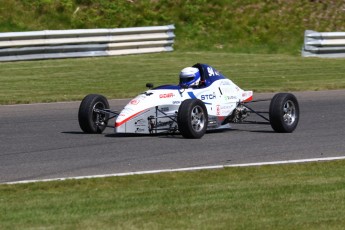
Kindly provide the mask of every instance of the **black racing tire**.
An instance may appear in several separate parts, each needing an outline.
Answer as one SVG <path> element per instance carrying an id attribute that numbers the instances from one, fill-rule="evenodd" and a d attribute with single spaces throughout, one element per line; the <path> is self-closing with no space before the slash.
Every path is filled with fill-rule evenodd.
<path id="1" fill-rule="evenodd" d="M 96 94 L 90 94 L 85 97 L 82 101 L 79 108 L 78 117 L 79 124 L 81 129 L 86 133 L 102 133 L 107 126 L 109 115 L 107 114 L 102 113 L 98 113 L 93 110 L 98 109 L 109 109 L 109 104 L 107 100 L 104 96 Z"/>
<path id="2" fill-rule="evenodd" d="M 298 101 L 294 95 L 290 93 L 277 93 L 272 99 L 270 104 L 269 113 L 270 124 L 274 131 L 281 133 L 289 133 L 293 132 L 296 128 L 299 121 L 300 113 Z"/>
<path id="3" fill-rule="evenodd" d="M 182 102 L 178 110 L 177 118 L 178 128 L 180 132 L 184 138 L 195 139 L 200 139 L 205 133 L 207 129 L 208 121 L 208 116 L 207 109 L 205 105 L 201 100 L 197 99 L 187 99 Z"/>

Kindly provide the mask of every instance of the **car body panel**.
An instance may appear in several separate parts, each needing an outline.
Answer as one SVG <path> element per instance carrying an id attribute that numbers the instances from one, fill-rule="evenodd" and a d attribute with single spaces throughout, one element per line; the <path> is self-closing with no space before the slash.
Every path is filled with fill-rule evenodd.
<path id="1" fill-rule="evenodd" d="M 134 98 L 125 106 L 116 119 L 115 124 L 115 133 L 140 133 L 145 134 L 165 132 L 174 132 L 178 130 L 176 118 L 179 107 L 184 100 L 189 99 L 200 99 L 206 106 L 209 120 L 208 125 L 208 130 L 229 127 L 228 123 L 224 126 L 223 122 L 236 108 L 239 103 L 251 101 L 253 96 L 253 91 L 244 91 L 229 79 L 224 76 L 214 68 L 205 64 L 196 64 L 202 75 L 203 86 L 191 88 L 185 88 L 178 85 L 165 85 L 150 89 Z"/>

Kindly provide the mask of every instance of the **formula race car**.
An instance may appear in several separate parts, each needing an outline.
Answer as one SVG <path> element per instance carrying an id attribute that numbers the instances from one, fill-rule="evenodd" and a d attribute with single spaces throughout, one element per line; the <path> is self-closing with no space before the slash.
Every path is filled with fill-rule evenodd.
<path id="1" fill-rule="evenodd" d="M 249 103 L 253 102 L 253 91 L 244 91 L 230 80 L 224 76 L 214 68 L 206 64 L 202 64 L 198 63 L 191 67 L 184 68 L 179 75 L 180 81 L 178 85 L 164 85 L 153 88 L 152 83 L 145 84 L 149 89 L 133 99 L 119 112 L 110 110 L 107 99 L 103 95 L 91 94 L 86 96 L 82 101 L 79 108 L 78 118 L 80 127 L 85 133 L 102 133 L 106 127 L 113 127 L 116 133 L 154 134 L 161 133 L 179 133 L 186 138 L 200 138 L 209 130 L 213 130 L 229 128 L 231 123 L 244 123 L 249 114 L 254 113 L 266 121 L 260 123 L 269 123 L 275 132 L 288 133 L 293 132 L 297 126 L 299 118 L 299 105 L 295 95 L 288 93 L 278 93 L 271 100 L 267 117 L 249 107 Z M 108 126 L 109 119 L 115 119 L 114 125 Z"/>

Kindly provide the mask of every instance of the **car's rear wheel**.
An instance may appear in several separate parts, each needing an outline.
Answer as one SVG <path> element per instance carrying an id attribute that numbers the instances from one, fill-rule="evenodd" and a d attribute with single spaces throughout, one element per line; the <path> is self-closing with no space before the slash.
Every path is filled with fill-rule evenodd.
<path id="1" fill-rule="evenodd" d="M 202 137 L 205 133 L 207 128 L 208 121 L 208 117 L 207 110 L 204 104 L 201 100 L 197 99 L 188 99 L 183 101 L 180 106 L 178 111 L 177 118 L 178 128 L 183 137 L 193 139 L 198 139 Z"/>
<path id="2" fill-rule="evenodd" d="M 276 132 L 285 133 L 289 133 L 293 132 L 296 128 L 299 120 L 299 106 L 298 102 L 296 98 L 293 94 L 287 93 L 277 93 L 272 99 L 270 104 L 269 115 L 270 123 L 272 127 Z"/>
<path id="3" fill-rule="evenodd" d="M 90 94 L 85 97 L 82 101 L 79 108 L 78 117 L 79 124 L 81 129 L 86 133 L 102 133 L 106 127 L 108 121 L 109 115 L 103 112 L 102 111 L 102 110 L 107 109 L 109 109 L 109 105 L 107 100 L 104 96 L 95 94 Z"/>

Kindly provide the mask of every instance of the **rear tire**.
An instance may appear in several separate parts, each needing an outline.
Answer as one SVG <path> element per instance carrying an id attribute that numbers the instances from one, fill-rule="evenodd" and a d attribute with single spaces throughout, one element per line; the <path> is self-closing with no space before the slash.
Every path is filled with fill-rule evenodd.
<path id="1" fill-rule="evenodd" d="M 287 93 L 277 93 L 272 99 L 270 104 L 269 113 L 270 124 L 275 131 L 281 133 L 289 133 L 293 132 L 296 128 L 299 120 L 299 106 L 298 102 L 296 98 L 293 94 Z"/>
<path id="2" fill-rule="evenodd" d="M 177 118 L 178 128 L 183 137 L 191 139 L 198 139 L 202 137 L 205 133 L 207 128 L 208 122 L 208 117 L 207 110 L 205 104 L 201 100 L 197 99 L 188 99 L 183 101 L 180 106 L 178 111 Z"/>
<path id="3" fill-rule="evenodd" d="M 78 117 L 79 124 L 81 129 L 86 133 L 102 133 L 106 127 L 108 122 L 109 115 L 107 114 L 101 113 L 94 111 L 97 109 L 109 109 L 109 105 L 107 100 L 104 96 L 95 94 L 90 94 L 85 97 L 82 101 L 79 108 Z"/>

